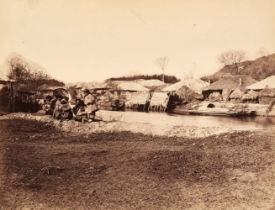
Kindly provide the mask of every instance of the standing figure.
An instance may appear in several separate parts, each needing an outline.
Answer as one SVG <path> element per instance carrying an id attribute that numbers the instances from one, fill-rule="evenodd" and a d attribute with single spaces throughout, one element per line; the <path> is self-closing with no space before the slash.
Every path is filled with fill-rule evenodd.
<path id="1" fill-rule="evenodd" d="M 66 96 L 65 98 L 61 100 L 61 118 L 62 122 L 64 120 L 69 120 L 73 118 L 71 117 L 73 117 L 71 108 L 68 102 L 68 98 Z"/>
<path id="2" fill-rule="evenodd" d="M 60 96 L 56 96 L 56 99 L 53 101 L 52 106 L 54 106 L 53 117 L 56 119 L 60 119 L 61 115 L 61 107 L 62 107 L 61 103 L 62 97 Z"/>
<path id="3" fill-rule="evenodd" d="M 85 89 L 84 92 L 84 97 L 85 111 L 87 115 L 88 122 L 94 121 L 93 120 L 95 117 L 96 106 L 95 102 L 95 98 L 90 92 L 88 89 Z"/>

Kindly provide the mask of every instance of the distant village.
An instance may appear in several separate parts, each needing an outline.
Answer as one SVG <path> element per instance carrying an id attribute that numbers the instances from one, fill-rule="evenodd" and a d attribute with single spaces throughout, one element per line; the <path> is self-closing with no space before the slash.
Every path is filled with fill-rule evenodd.
<path id="1" fill-rule="evenodd" d="M 77 101 L 84 99 L 83 95 L 85 91 L 93 96 L 95 105 L 97 110 L 135 111 L 150 112 L 168 112 L 180 114 L 214 115 L 237 116 L 275 116 L 275 112 L 273 106 L 275 103 L 275 54 L 261 57 L 253 61 L 246 61 L 230 65 L 226 65 L 219 71 L 214 74 L 200 78 L 187 77 L 184 79 L 180 80 L 173 76 L 163 75 L 147 75 L 130 77 L 112 78 L 102 82 L 81 82 L 64 84 L 64 83 L 43 76 L 34 84 L 30 84 L 30 80 L 0 80 L 0 113 L 15 112 L 35 112 L 52 113 L 55 109 L 54 105 L 51 105 L 51 100 L 59 98 L 66 99 L 66 102 L 72 110 L 76 105 Z"/>

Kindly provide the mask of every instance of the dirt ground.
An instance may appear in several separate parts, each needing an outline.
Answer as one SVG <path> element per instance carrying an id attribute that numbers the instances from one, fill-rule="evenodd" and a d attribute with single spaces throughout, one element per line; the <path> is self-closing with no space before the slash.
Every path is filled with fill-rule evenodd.
<path id="1" fill-rule="evenodd" d="M 127 132 L 107 133 L 97 133 L 86 135 L 69 134 L 58 130 L 49 124 L 32 120 L 16 119 L 1 119 L 0 124 L 0 203 L 1 209 L 144 209 L 275 209 L 275 139 L 272 133 L 256 131 L 251 132 L 246 131 L 215 135 L 204 138 L 160 137 Z"/>

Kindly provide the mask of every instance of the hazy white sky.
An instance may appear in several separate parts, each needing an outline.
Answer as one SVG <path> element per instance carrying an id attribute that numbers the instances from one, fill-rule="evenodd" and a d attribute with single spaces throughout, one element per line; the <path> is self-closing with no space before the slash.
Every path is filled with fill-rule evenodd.
<path id="1" fill-rule="evenodd" d="M 217 71 L 221 67 L 217 62 L 217 55 L 224 51 L 232 49 L 241 49 L 248 52 L 248 59 L 257 57 L 260 48 L 264 48 L 270 53 L 275 53 L 275 0 L 125 0 L 0 0 L 0 63 L 4 64 L 7 57 L 15 51 L 46 68 L 51 75 L 66 82 L 71 81 L 85 81 L 102 80 L 112 76 L 119 76 L 140 73 L 161 73 L 155 62 L 156 58 L 162 56 L 170 57 L 166 73 L 180 77 L 191 71 L 196 77 Z M 6 69 L 3 64 L 0 71 Z"/>

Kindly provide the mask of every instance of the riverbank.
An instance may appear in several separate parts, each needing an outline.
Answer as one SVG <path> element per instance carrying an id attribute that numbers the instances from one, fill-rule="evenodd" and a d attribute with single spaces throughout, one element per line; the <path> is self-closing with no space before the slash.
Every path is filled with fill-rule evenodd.
<path id="1" fill-rule="evenodd" d="M 102 120 L 97 122 L 87 123 L 77 122 L 72 120 L 62 122 L 55 120 L 50 116 L 25 113 L 13 113 L 6 115 L 0 117 L 0 119 L 23 119 L 34 120 L 47 123 L 64 132 L 72 133 L 77 135 L 80 134 L 86 135 L 103 132 L 115 132 L 126 131 L 134 133 L 141 133 L 147 135 L 157 136 L 182 137 L 191 137 L 193 138 L 204 137 L 237 131 L 255 130 L 264 129 L 275 129 L 275 120 L 273 123 L 272 119 L 264 118 L 260 119 L 248 118 L 243 119 L 223 117 L 192 116 L 173 115 L 169 115 L 162 113 L 123 112 L 105 111 L 99 111 L 96 116 Z"/>
<path id="2" fill-rule="evenodd" d="M 74 132 L 65 132 L 50 121 L 13 118 L 0 119 L 0 206 L 4 209 L 102 209 L 250 209 L 272 209 L 275 205 L 275 180 L 275 160 L 274 156 L 275 148 L 274 136 L 268 133 L 260 131 L 240 131 L 200 138 L 156 136 L 123 131 L 117 132 L 100 132 L 87 135 Z"/>
<path id="3" fill-rule="evenodd" d="M 268 112 L 267 112 L 269 105 L 246 103 L 248 104 L 242 103 L 218 102 L 213 102 L 206 101 L 199 103 L 189 104 L 185 106 L 177 106 L 173 111 L 173 113 L 178 114 L 188 114 L 199 115 L 220 116 L 256 116 L 275 117 L 275 108 L 274 108 Z"/>

